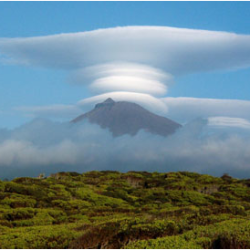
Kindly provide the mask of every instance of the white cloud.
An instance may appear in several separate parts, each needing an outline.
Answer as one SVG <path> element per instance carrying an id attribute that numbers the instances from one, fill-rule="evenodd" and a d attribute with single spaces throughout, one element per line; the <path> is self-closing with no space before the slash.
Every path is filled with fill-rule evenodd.
<path id="1" fill-rule="evenodd" d="M 102 64 L 109 62 L 132 62 L 142 64 L 147 64 L 157 68 L 161 68 L 168 72 L 175 74 L 208 70 L 215 70 L 228 68 L 249 66 L 250 62 L 250 37 L 246 35 L 237 35 L 232 33 L 201 30 L 184 29 L 167 27 L 141 26 L 132 26 L 130 27 L 123 27 L 104 29 L 87 32 L 72 33 L 49 36 L 28 38 L 0 39 L 0 46 L 1 53 L 15 59 L 21 63 L 46 67 L 50 67 L 71 69 L 87 67 L 91 65 Z"/>
<path id="2" fill-rule="evenodd" d="M 217 127 L 232 127 L 241 128 L 250 129 L 250 122 L 248 120 L 240 118 L 224 117 L 209 117 L 208 120 L 208 125 Z"/>
<path id="3" fill-rule="evenodd" d="M 92 66 L 82 69 L 73 72 L 71 76 L 70 80 L 79 84 L 86 82 L 88 83 L 91 82 L 90 89 L 94 92 L 100 93 L 112 91 L 127 91 L 143 93 L 151 94 L 156 95 L 164 95 L 167 91 L 167 86 L 171 85 L 173 80 L 171 75 L 157 69 L 149 66 L 136 63 L 123 63 L 117 62 L 115 63 L 110 63 Z"/>
<path id="4" fill-rule="evenodd" d="M 77 154 L 79 154 L 78 150 L 76 145 L 70 141 L 61 141 L 60 143 L 44 148 L 39 147 L 28 141 L 10 140 L 5 140 L 0 146 L 0 157 L 1 159 L 0 164 L 3 166 L 10 166 L 16 164 L 18 171 L 18 167 L 27 165 L 28 167 L 34 164 L 34 168 L 41 166 L 45 166 L 51 164 L 67 164 L 72 165 L 77 163 Z"/>
<path id="5" fill-rule="evenodd" d="M 92 170 L 110 170 L 127 171 L 131 170 L 160 171 L 162 172 L 183 170 L 188 171 L 194 171 L 216 175 L 221 175 L 226 172 L 237 177 L 245 177 L 250 176 L 249 164 L 250 158 L 250 130 L 234 130 L 233 132 L 223 133 L 215 128 L 212 135 L 206 133 L 207 126 L 205 121 L 197 120 L 190 126 L 186 126 L 173 135 L 168 137 L 162 137 L 141 131 L 134 137 L 127 135 L 119 137 L 113 138 L 111 133 L 107 130 L 102 129 L 98 126 L 85 122 L 78 124 L 68 124 L 51 122 L 43 120 L 37 120 L 12 131 L 0 131 L 0 178 L 30 175 L 37 175 L 42 172 L 48 174 L 52 172 L 65 171 L 77 171 L 82 172 Z M 196 129 L 200 126 L 200 130 Z"/>
<path id="6" fill-rule="evenodd" d="M 117 91 L 132 92 L 161 96 L 165 94 L 174 77 L 185 74 L 217 70 L 234 69 L 250 66 L 250 35 L 238 35 L 233 33 L 165 27 L 143 26 L 133 26 L 131 27 L 121 27 L 97 30 L 88 32 L 83 32 L 40 37 L 0 39 L 0 54 L 4 61 L 8 58 L 11 62 L 26 65 L 66 70 L 70 73 L 69 79 L 76 82 L 89 85 L 90 90 L 98 94 Z M 129 95 L 126 95 L 127 100 Z"/>
<path id="7" fill-rule="evenodd" d="M 53 104 L 55 105 L 39 106 L 22 106 L 14 108 L 15 111 L 22 112 L 29 116 L 36 117 L 55 118 L 59 119 L 57 118 L 71 119 L 78 115 L 82 113 L 81 109 L 75 105 L 71 105 Z"/>
<path id="8" fill-rule="evenodd" d="M 125 100 L 130 102 L 134 102 L 140 105 L 153 112 L 161 114 L 166 114 L 168 110 L 167 106 L 163 100 L 159 99 L 147 94 L 130 92 L 111 92 L 107 93 L 92 97 L 84 99 L 78 102 L 78 106 L 79 105 L 83 107 L 88 106 L 92 106 L 92 107 L 96 104 L 104 101 L 109 98 L 111 98 L 115 101 L 123 101 Z"/>
<path id="9" fill-rule="evenodd" d="M 223 116 L 241 118 L 250 120 L 250 101 L 243 100 L 223 99 L 194 98 L 188 97 L 178 97 L 176 98 L 170 97 L 160 99 L 167 105 L 168 109 L 168 116 L 175 120 L 179 122 L 184 123 L 188 122 L 196 118 L 201 117 L 207 118 L 213 116 Z"/>

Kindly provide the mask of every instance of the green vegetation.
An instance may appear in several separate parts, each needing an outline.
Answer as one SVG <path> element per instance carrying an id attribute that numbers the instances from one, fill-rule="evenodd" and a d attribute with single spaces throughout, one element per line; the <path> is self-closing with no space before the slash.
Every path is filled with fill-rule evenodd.
<path id="1" fill-rule="evenodd" d="M 133 172 L 123 173 L 111 171 L 93 172 L 81 174 L 71 172 L 54 174 L 47 178 L 17 178 L 11 181 L 0 181 L 0 248 L 139 248 L 250 248 L 250 180 L 240 180 L 232 178 L 226 174 L 220 178 L 188 172 L 164 173 Z"/>

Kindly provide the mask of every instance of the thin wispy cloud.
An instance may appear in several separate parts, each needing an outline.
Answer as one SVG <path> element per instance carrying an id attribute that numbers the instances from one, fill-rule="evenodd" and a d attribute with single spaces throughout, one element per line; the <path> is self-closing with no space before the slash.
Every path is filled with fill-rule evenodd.
<path id="1" fill-rule="evenodd" d="M 22 112 L 32 117 L 44 117 L 49 118 L 47 117 L 56 118 L 60 118 L 71 119 L 78 115 L 82 112 L 82 109 L 76 105 L 69 105 L 57 104 L 57 105 L 37 106 L 20 106 L 13 109 L 14 111 L 18 112 Z"/>
<path id="2" fill-rule="evenodd" d="M 250 101 L 245 100 L 223 99 L 203 98 L 181 97 L 177 97 L 175 98 L 171 97 L 167 97 L 160 100 L 165 103 L 168 108 L 168 114 L 171 118 L 176 120 L 181 123 L 185 123 L 197 118 L 202 117 L 206 118 L 212 116 L 218 116 L 237 117 L 250 120 L 250 112 L 249 114 L 250 106 Z"/>
<path id="3" fill-rule="evenodd" d="M 219 126 L 224 127 L 228 127 L 241 128 L 250 129 L 250 122 L 248 120 L 240 118 L 224 117 L 225 116 L 221 117 L 220 116 L 218 117 L 209 117 L 208 119 L 208 123 L 210 126 L 214 126 L 218 127 Z"/>

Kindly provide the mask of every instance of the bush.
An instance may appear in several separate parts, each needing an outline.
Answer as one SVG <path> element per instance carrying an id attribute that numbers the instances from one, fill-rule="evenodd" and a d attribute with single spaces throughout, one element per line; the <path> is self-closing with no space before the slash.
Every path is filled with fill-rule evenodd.
<path id="1" fill-rule="evenodd" d="M 0 203 L 0 204 L 4 205 L 8 205 L 11 209 L 12 208 L 29 207 L 34 208 L 36 204 L 37 203 L 35 199 L 23 197 L 16 197 L 14 196 L 10 198 L 8 197 L 4 198 Z"/>
<path id="2" fill-rule="evenodd" d="M 16 208 L 18 209 L 14 209 L 4 212 L 3 217 L 5 219 L 9 221 L 11 221 L 27 219 L 33 218 L 35 214 L 35 210 L 31 208 Z"/>

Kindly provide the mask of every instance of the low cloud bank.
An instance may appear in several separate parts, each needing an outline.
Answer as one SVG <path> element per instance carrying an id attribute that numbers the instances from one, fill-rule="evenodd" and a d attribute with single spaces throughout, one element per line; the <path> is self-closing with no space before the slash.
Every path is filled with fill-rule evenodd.
<path id="1" fill-rule="evenodd" d="M 98 126 L 85 122 L 80 124 L 58 123 L 45 120 L 36 120 L 19 128 L 12 131 L 0 130 L 0 178 L 11 178 L 19 176 L 35 176 L 41 173 L 49 173 L 61 171 L 76 171 L 81 172 L 93 170 L 110 170 L 127 171 L 131 170 L 158 171 L 164 172 L 185 170 L 186 171 L 193 171 L 215 175 L 221 175 L 226 172 L 236 177 L 250 177 L 250 130 L 236 125 L 237 129 L 231 130 L 230 126 L 225 130 L 227 120 L 222 118 L 223 124 L 217 119 L 216 126 L 210 126 L 207 120 L 198 119 L 188 124 L 173 135 L 168 137 L 163 137 L 151 134 L 141 130 L 137 135 L 133 137 L 126 135 L 120 137 L 114 138 L 108 130 L 102 129 Z M 232 119 L 227 122 L 232 124 Z M 217 126 L 224 129 L 216 129 Z"/>

